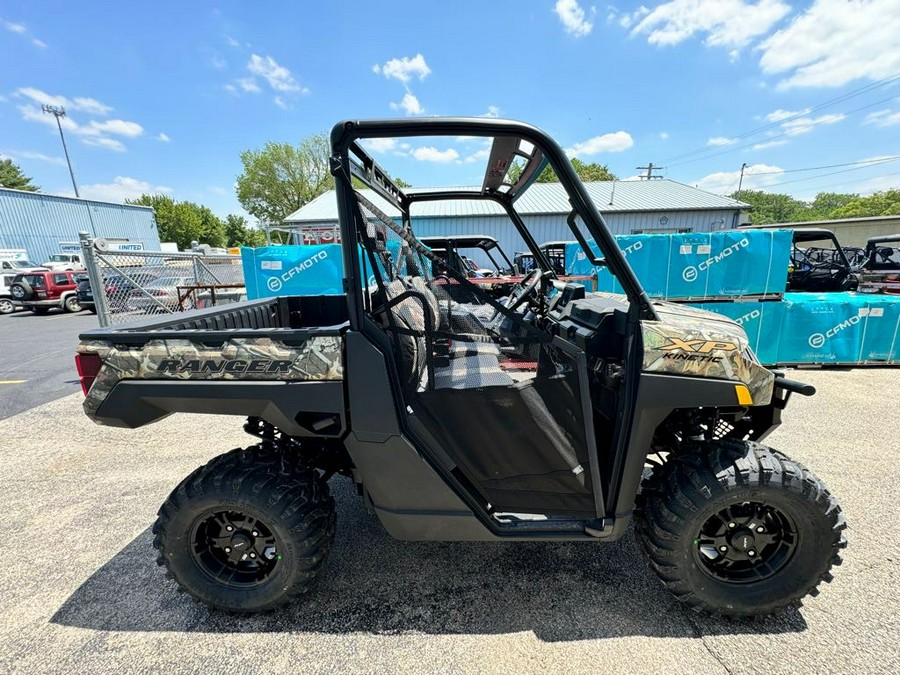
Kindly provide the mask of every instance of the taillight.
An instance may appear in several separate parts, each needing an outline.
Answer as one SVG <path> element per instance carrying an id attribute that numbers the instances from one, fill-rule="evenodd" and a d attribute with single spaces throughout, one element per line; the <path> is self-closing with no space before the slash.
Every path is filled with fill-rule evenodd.
<path id="1" fill-rule="evenodd" d="M 98 354 L 94 353 L 76 353 L 75 358 L 76 366 L 83 392 L 86 397 L 102 366 L 102 360 Z"/>

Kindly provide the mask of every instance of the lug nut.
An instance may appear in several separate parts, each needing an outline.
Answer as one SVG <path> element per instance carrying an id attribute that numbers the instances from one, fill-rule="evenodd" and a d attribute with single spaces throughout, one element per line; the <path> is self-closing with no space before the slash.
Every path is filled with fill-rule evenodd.
<path id="1" fill-rule="evenodd" d="M 251 559 L 256 558 L 256 554 L 254 553 L 250 553 L 250 555 L 249 555 Z"/>
<path id="2" fill-rule="evenodd" d="M 224 549 L 225 553 L 230 553 L 232 551 L 230 547 L 225 547 Z"/>
<path id="3" fill-rule="evenodd" d="M 257 537 L 259 534 L 256 530 L 252 531 L 252 535 L 253 537 Z"/>
<path id="4" fill-rule="evenodd" d="M 762 533 L 764 532 L 764 528 L 761 526 L 760 526 L 756 529 L 758 533 Z"/>
<path id="5" fill-rule="evenodd" d="M 756 555 L 756 552 L 753 550 L 749 550 L 748 552 L 748 556 L 752 557 Z"/>
<path id="6" fill-rule="evenodd" d="M 736 523 L 734 522 L 729 522 L 728 527 L 730 528 L 734 528 L 736 527 Z"/>
<path id="7" fill-rule="evenodd" d="M 227 526 L 226 527 L 226 531 L 230 532 L 234 530 L 233 527 L 234 526 L 229 525 Z"/>
<path id="8" fill-rule="evenodd" d="M 724 546 L 720 546 L 720 548 L 719 548 L 721 552 L 727 552 L 728 548 L 729 547 L 722 545 Z"/>

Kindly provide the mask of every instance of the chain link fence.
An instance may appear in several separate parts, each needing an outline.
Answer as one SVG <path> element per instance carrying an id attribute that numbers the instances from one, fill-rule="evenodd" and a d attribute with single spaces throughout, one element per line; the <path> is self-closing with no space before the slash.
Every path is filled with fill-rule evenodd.
<path id="1" fill-rule="evenodd" d="M 81 240 L 83 256 L 100 325 L 107 326 L 126 323 L 148 316 L 174 314 L 194 309 L 247 299 L 240 256 L 187 252 L 181 253 L 109 250 L 103 240 L 93 240 L 83 233 Z"/>

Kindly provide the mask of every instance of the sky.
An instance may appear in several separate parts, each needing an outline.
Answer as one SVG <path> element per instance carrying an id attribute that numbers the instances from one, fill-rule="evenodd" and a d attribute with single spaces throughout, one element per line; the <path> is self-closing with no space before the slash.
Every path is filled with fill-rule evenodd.
<path id="1" fill-rule="evenodd" d="M 73 194 L 54 117 L 41 111 L 43 103 L 65 107 L 64 129 L 81 196 L 118 201 L 152 191 L 206 204 L 221 216 L 242 212 L 233 190 L 242 151 L 273 141 L 295 143 L 344 119 L 447 115 L 517 118 L 542 128 L 583 161 L 604 163 L 622 179 L 633 177 L 651 161 L 663 176 L 724 195 L 737 189 L 742 164 L 747 164 L 742 188 L 762 188 L 809 200 L 819 191 L 868 193 L 900 185 L 900 0 L 677 0 L 610 4 L 580 0 L 517 0 L 434 2 L 237 2 L 73 3 L 4 1 L 0 14 L 0 156 L 13 158 L 46 193 Z M 388 171 L 416 185 L 473 185 L 481 182 L 487 152 L 480 140 L 451 138 L 373 143 L 370 150 Z"/>

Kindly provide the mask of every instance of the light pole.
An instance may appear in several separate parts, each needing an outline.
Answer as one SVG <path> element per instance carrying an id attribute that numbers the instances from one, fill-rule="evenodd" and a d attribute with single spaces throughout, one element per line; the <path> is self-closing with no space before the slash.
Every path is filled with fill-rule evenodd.
<path id="1" fill-rule="evenodd" d="M 64 108 L 60 106 L 55 106 L 44 104 L 42 107 L 43 112 L 54 115 L 56 119 L 67 163 L 76 197 L 80 197 L 75 178 L 74 173 L 67 149 L 66 143 L 61 125 L 60 119 L 66 116 L 66 112 Z"/>

